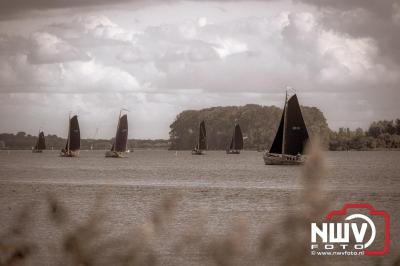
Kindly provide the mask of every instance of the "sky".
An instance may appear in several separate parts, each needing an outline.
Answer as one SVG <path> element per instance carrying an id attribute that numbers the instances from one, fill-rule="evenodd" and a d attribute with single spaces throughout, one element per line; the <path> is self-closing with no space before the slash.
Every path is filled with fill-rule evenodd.
<path id="1" fill-rule="evenodd" d="M 0 132 L 24 131 L 35 135 L 41 128 L 48 134 L 67 135 L 68 114 L 78 114 L 82 138 L 111 138 L 115 133 L 119 111 L 123 108 L 128 109 L 129 138 L 168 138 L 169 126 L 180 111 L 217 106 L 242 105 L 250 103 L 283 107 L 285 91 L 288 86 L 295 89 L 302 105 L 318 107 L 324 113 L 330 128 L 335 130 L 340 127 L 365 128 L 374 120 L 400 118 L 400 0 L 330 0 L 244 1 L 176 1 L 36 0 L 0 1 Z"/>

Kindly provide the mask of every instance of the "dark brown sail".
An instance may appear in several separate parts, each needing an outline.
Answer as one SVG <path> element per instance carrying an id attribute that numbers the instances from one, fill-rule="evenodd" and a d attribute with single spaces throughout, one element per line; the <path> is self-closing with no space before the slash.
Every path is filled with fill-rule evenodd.
<path id="1" fill-rule="evenodd" d="M 235 126 L 233 135 L 231 141 L 229 149 L 232 150 L 239 150 L 243 149 L 243 137 L 241 129 L 239 124 L 236 124 Z"/>
<path id="2" fill-rule="evenodd" d="M 113 144 L 113 149 L 111 150 L 118 152 L 124 152 L 126 151 L 128 135 L 128 123 L 127 116 L 126 114 L 122 116 L 121 116 L 119 120 L 117 131 L 116 135 L 115 144 Z"/>
<path id="3" fill-rule="evenodd" d="M 68 150 L 75 151 L 80 149 L 80 132 L 78 120 L 76 115 L 70 119 L 69 128 L 69 138 L 68 138 L 65 150 Z"/>
<path id="4" fill-rule="evenodd" d="M 286 104 L 285 106 L 282 115 L 280 123 L 274 140 L 269 151 L 271 153 L 282 154 L 283 135 L 284 122 L 285 118 L 285 112 Z"/>
<path id="5" fill-rule="evenodd" d="M 36 150 L 45 150 L 46 148 L 45 141 L 45 137 L 43 132 L 42 130 L 39 134 L 38 139 L 34 148 Z"/>
<path id="6" fill-rule="evenodd" d="M 309 137 L 305 123 L 303 118 L 298 100 L 296 95 L 294 95 L 287 101 L 286 112 L 286 120 L 284 134 L 284 149 L 283 153 L 293 155 L 302 154 Z"/>
<path id="7" fill-rule="evenodd" d="M 206 150 L 207 148 L 207 138 L 205 125 L 205 121 L 203 121 L 200 123 L 199 132 L 199 137 L 198 144 L 196 146 L 197 149 L 202 150 Z"/>

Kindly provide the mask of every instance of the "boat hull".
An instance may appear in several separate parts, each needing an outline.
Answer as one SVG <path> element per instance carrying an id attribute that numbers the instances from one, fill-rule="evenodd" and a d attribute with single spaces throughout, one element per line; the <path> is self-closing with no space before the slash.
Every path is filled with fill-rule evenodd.
<path id="1" fill-rule="evenodd" d="M 201 150 L 195 150 L 197 149 L 193 150 L 192 150 L 191 154 L 194 155 L 205 155 L 205 152 Z"/>
<path id="2" fill-rule="evenodd" d="M 301 155 L 296 156 L 284 154 L 277 154 L 266 152 L 265 152 L 263 156 L 264 161 L 266 165 L 301 165 L 305 163 L 305 157 Z"/>
<path id="3" fill-rule="evenodd" d="M 79 155 L 79 150 L 75 151 L 61 151 L 60 153 L 60 157 L 78 157 Z"/>
<path id="4" fill-rule="evenodd" d="M 105 156 L 105 157 L 110 158 L 123 158 L 125 157 L 123 152 L 110 151 L 106 151 Z"/>
<path id="5" fill-rule="evenodd" d="M 226 154 L 240 154 L 240 150 L 228 150 L 227 149 Z"/>

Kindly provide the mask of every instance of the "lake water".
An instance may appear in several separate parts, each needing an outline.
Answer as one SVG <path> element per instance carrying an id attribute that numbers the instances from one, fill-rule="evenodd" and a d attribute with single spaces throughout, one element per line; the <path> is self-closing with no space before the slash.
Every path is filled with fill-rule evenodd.
<path id="1" fill-rule="evenodd" d="M 303 187 L 302 177 L 302 167 L 290 166 L 267 166 L 263 164 L 262 153 L 246 151 L 239 155 L 227 155 L 221 151 L 209 151 L 206 156 L 192 156 L 187 150 L 176 153 L 171 151 L 138 150 L 121 159 L 105 158 L 103 151 L 81 151 L 80 158 L 60 158 L 57 151 L 47 151 L 42 154 L 34 154 L 29 151 L 0 151 L 0 227 L 2 236 L 16 223 L 15 216 L 24 206 L 30 206 L 31 214 L 25 238 L 37 246 L 30 259 L 32 265 L 55 265 L 63 251 L 62 240 L 65 232 L 69 232 L 89 218 L 97 202 L 106 217 L 102 220 L 101 239 L 91 246 L 92 250 L 101 250 L 96 245 L 106 238 L 138 238 L 137 229 L 146 224 L 166 198 L 179 194 L 176 211 L 170 216 L 161 211 L 160 215 L 165 221 L 161 231 L 151 233 L 152 243 L 159 265 L 212 265 L 214 253 L 209 248 L 219 250 L 212 243 L 236 234 L 235 224 L 243 224 L 247 240 L 243 240 L 247 254 L 257 249 L 261 232 L 273 228 L 285 217 L 298 210 L 298 198 Z M 376 152 L 325 152 L 327 171 L 322 180 L 324 194 L 329 200 L 329 210 L 339 209 L 346 203 L 370 203 L 377 209 L 388 211 L 391 221 L 391 251 L 383 257 L 340 257 L 318 258 L 314 256 L 307 258 L 309 263 L 333 265 L 337 262 L 341 264 L 362 265 L 391 265 L 400 252 L 400 151 Z M 47 196 L 51 193 L 66 207 L 71 219 L 62 229 L 50 221 L 47 211 Z M 265 261 L 272 265 L 280 263 L 279 252 L 254 260 L 235 260 L 236 265 L 266 265 Z M 201 232 L 192 247 L 188 244 L 182 249 L 175 249 L 187 232 Z"/>

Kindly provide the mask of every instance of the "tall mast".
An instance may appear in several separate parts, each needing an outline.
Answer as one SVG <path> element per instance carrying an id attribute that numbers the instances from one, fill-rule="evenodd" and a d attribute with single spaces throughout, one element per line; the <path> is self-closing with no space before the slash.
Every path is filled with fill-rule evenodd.
<path id="1" fill-rule="evenodd" d="M 68 130 L 68 134 L 67 147 L 67 151 L 69 154 L 70 146 L 70 125 L 71 127 L 70 123 L 71 117 L 71 111 L 69 114 L 69 123 L 68 123 L 69 125 Z"/>
<path id="2" fill-rule="evenodd" d="M 287 89 L 286 91 L 285 101 L 284 110 L 284 123 L 283 128 L 282 145 L 282 154 L 285 154 L 285 134 L 287 123 L 286 115 L 287 113 L 287 98 L 288 94 L 287 93 Z"/>

